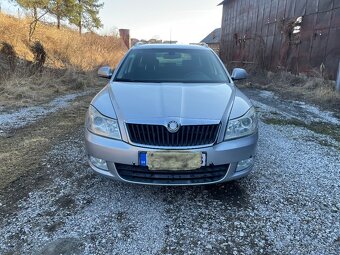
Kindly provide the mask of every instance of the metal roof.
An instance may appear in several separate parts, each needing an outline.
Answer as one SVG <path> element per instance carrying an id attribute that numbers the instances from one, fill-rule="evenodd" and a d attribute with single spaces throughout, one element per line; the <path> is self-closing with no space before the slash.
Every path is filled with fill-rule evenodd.
<path id="1" fill-rule="evenodd" d="M 221 39 L 221 30 L 222 32 L 221 28 L 218 28 L 213 31 L 206 37 L 200 42 L 202 42 L 207 44 L 220 43 Z"/>

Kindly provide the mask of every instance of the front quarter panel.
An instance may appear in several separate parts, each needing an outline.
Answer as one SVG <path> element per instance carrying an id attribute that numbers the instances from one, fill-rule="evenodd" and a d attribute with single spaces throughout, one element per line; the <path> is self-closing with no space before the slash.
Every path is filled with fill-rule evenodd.
<path id="1" fill-rule="evenodd" d="M 107 84 L 96 96 L 95 96 L 91 103 L 100 113 L 108 117 L 115 119 L 117 118 L 116 115 L 115 111 L 112 104 L 109 92 L 109 88 Z"/>
<path id="2" fill-rule="evenodd" d="M 236 90 L 234 102 L 230 115 L 229 119 L 235 119 L 240 117 L 247 113 L 247 112 L 250 108 L 252 105 L 251 101 L 249 100 L 247 96 L 243 94 L 240 90 L 236 88 Z"/>

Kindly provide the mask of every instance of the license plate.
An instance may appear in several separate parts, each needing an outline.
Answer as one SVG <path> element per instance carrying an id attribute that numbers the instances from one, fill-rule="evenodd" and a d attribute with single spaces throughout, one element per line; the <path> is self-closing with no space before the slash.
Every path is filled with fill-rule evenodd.
<path id="1" fill-rule="evenodd" d="M 187 170 L 194 170 L 206 165 L 206 154 L 199 152 L 189 152 L 161 151 L 157 152 L 140 152 L 139 162 L 141 166 L 148 166 L 149 170 L 170 170 L 174 171 Z"/>

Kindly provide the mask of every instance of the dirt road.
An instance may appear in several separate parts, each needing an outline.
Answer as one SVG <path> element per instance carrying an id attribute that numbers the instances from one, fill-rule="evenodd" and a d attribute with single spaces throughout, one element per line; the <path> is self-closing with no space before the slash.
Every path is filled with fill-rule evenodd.
<path id="1" fill-rule="evenodd" d="M 0 138 L 0 254 L 340 254 L 340 183 L 340 161 L 339 120 L 333 116 L 303 103 L 284 101 L 269 92 L 248 90 L 247 94 L 253 99 L 260 116 L 260 137 L 255 168 L 250 176 L 240 181 L 219 185 L 195 187 L 154 187 L 124 184 L 96 176 L 87 166 L 83 144 L 83 124 L 85 111 L 93 94 L 79 96 L 71 103 L 16 130 L 7 130 Z"/>

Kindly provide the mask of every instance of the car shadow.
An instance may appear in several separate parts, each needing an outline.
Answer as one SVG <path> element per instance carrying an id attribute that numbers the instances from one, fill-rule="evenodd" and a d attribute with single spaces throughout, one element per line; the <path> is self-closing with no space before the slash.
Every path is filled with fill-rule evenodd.
<path id="1" fill-rule="evenodd" d="M 240 181 L 232 181 L 227 183 L 205 186 L 204 188 L 208 193 L 208 198 L 211 199 L 217 200 L 230 205 L 234 207 L 241 208 L 249 205 L 249 196 L 246 189 L 244 184 Z"/>
<path id="2" fill-rule="evenodd" d="M 247 191 L 246 186 L 242 181 L 233 181 L 221 184 L 216 184 L 201 186 L 191 186 L 169 187 L 150 187 L 148 188 L 150 191 L 156 189 L 165 195 L 164 202 L 171 204 L 185 202 L 205 204 L 208 204 L 216 202 L 220 204 L 227 205 L 232 208 L 247 208 L 250 206 L 249 195 Z"/>

